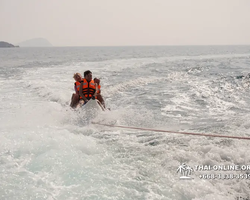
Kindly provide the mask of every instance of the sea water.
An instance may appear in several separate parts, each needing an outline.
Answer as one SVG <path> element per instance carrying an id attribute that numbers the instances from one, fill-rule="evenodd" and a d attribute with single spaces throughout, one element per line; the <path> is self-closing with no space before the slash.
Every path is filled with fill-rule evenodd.
<path id="1" fill-rule="evenodd" d="M 195 166 L 250 165 L 249 140 L 205 137 L 110 127 L 91 124 L 91 121 L 107 124 L 157 129 L 179 132 L 183 131 L 188 132 L 236 136 L 241 137 L 250 137 L 250 78 L 250 46 L 154 46 L 150 47 L 76 47 L 22 48 L 0 49 L 0 181 L 0 200 L 41 199 L 55 200 L 100 199 L 126 199 L 206 200 L 217 199 L 224 200 L 246 198 L 250 195 L 250 177 L 240 179 L 235 176 L 229 179 L 211 176 L 218 174 L 218 171 L 195 171 Z M 101 92 L 107 106 L 112 111 L 101 112 L 94 116 L 81 110 L 74 111 L 69 107 L 71 96 L 74 91 L 74 83 L 73 74 L 77 72 L 82 73 L 86 70 L 91 70 L 94 77 L 100 78 Z M 182 163 L 194 169 L 187 180 L 180 180 L 182 174 L 177 172 Z M 250 171 L 224 171 L 223 175 L 250 173 Z"/>

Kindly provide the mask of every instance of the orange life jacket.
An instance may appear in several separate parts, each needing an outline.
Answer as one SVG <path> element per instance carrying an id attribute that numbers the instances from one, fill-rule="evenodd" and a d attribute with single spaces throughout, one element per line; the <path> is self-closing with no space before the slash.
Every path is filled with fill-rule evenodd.
<path id="1" fill-rule="evenodd" d="M 75 82 L 75 85 L 78 92 L 79 92 L 80 86 L 80 82 L 76 81 L 78 82 Z"/>
<path id="2" fill-rule="evenodd" d="M 78 92 L 78 95 L 79 93 L 80 85 L 81 83 L 77 81 L 76 83 L 75 81 L 75 87 Z M 83 98 L 79 95 L 79 98 L 81 99 Z"/>
<path id="3" fill-rule="evenodd" d="M 96 90 L 96 89 L 95 85 L 94 80 L 91 80 L 89 83 L 84 77 L 83 81 L 80 82 L 83 82 L 83 89 L 82 87 L 83 94 L 88 100 L 91 99 L 94 94 Z"/>

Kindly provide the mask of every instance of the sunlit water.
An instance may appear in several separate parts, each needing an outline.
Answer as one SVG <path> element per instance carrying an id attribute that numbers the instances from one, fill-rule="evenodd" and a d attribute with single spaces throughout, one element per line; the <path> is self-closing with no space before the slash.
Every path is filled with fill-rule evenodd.
<path id="1" fill-rule="evenodd" d="M 197 165 L 250 165 L 249 140 L 239 140 L 180 135 L 176 134 L 114 128 L 90 124 L 93 121 L 108 124 L 187 132 L 204 133 L 250 137 L 250 92 L 249 88 L 250 56 L 250 46 L 187 46 L 183 47 L 128 47 L 26 48 L 0 49 L 0 153 L 0 200 L 37 199 L 61 200 L 92 199 L 124 199 L 209 200 L 213 199 L 232 200 L 239 196 L 246 198 L 250 193 L 250 179 L 210 180 L 200 179 L 199 175 L 205 173 L 196 171 L 192 175 L 193 180 L 180 180 L 176 169 L 183 163 L 193 167 Z M 75 72 L 83 73 L 87 69 L 93 71 L 93 77 L 101 78 L 102 93 L 111 111 L 94 115 L 83 110 L 74 111 L 69 108 L 70 99 L 73 92 L 74 81 L 72 77 Z M 242 174 L 250 173 L 250 171 L 230 172 L 225 173 Z M 218 173 L 210 170 L 207 174 Z"/>

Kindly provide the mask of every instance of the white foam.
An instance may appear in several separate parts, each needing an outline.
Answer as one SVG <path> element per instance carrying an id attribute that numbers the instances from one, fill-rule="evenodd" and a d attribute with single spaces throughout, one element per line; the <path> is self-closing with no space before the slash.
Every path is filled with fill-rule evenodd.
<path id="1" fill-rule="evenodd" d="M 74 111 L 68 107 L 71 95 L 74 91 L 72 75 L 76 72 L 82 72 L 88 69 L 92 70 L 94 76 L 102 77 L 102 93 L 109 98 L 105 101 L 111 107 L 111 111 L 106 113 L 102 112 L 93 117 L 95 122 L 110 124 L 141 127 L 153 127 L 157 129 L 207 133 L 214 131 L 218 134 L 244 136 L 249 135 L 249 124 L 246 120 L 249 116 L 247 80 L 242 82 L 228 78 L 229 74 L 207 76 L 212 71 L 221 70 L 219 63 L 225 63 L 229 59 L 248 59 L 249 54 L 211 55 L 196 56 L 177 56 L 146 58 L 118 59 L 92 62 L 74 61 L 59 65 L 23 69 L 20 79 L 1 79 L 1 101 L 0 168 L 1 172 L 0 196 L 4 199 L 150 199 L 234 199 L 236 194 L 243 195 L 249 188 L 247 180 L 201 180 L 196 171 L 193 175 L 194 179 L 189 182 L 179 180 L 179 176 L 176 172 L 178 166 L 184 162 L 188 165 L 193 166 L 199 164 L 246 164 L 250 162 L 249 158 L 248 141 L 239 140 L 221 139 L 152 132 L 148 131 L 114 128 L 92 125 L 85 121 L 87 113 Z M 135 73 L 129 73 L 132 68 Z M 132 87 L 136 89 L 131 92 Z M 229 65 L 228 70 L 232 70 Z"/>

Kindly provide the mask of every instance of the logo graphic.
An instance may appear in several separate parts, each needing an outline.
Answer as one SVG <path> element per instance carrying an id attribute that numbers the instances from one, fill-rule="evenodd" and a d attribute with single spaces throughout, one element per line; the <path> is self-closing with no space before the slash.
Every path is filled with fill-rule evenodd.
<path id="1" fill-rule="evenodd" d="M 191 173 L 192 172 L 194 171 L 192 167 L 188 166 L 184 163 L 178 167 L 177 172 L 178 174 L 179 172 L 182 176 L 181 175 L 180 179 L 185 180 L 190 180 L 194 178 L 190 177 Z"/>

